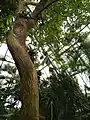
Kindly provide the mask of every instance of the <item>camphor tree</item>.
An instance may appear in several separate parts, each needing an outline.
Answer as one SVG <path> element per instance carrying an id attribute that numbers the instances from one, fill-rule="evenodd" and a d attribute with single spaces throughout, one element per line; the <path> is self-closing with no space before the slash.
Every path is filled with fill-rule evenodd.
<path id="1" fill-rule="evenodd" d="M 15 62 L 16 65 L 19 72 L 20 78 L 20 95 L 22 104 L 21 111 L 20 119 L 23 120 L 39 120 L 39 101 L 38 86 L 37 75 L 32 59 L 31 59 L 25 42 L 28 35 L 29 30 L 34 27 L 35 27 L 38 22 L 39 18 L 40 20 L 40 15 L 42 11 L 50 6 L 56 2 L 58 1 L 56 0 L 51 1 L 49 0 L 41 0 L 38 4 L 37 2 L 34 10 L 29 16 L 25 14 L 27 7 L 30 4 L 35 4 L 30 1 L 24 0 L 19 0 L 17 4 L 17 11 L 15 21 L 12 28 L 8 33 L 7 40 L 7 45 Z"/>

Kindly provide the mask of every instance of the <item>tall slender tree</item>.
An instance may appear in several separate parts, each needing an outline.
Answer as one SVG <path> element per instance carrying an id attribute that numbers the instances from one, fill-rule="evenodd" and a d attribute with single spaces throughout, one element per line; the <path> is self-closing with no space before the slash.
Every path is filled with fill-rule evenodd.
<path id="1" fill-rule="evenodd" d="M 56 0 L 42 0 L 37 4 L 36 5 L 35 10 L 31 13 L 30 17 L 26 16 L 23 14 L 25 9 L 25 7 L 27 4 L 31 4 L 31 1 L 23 0 L 19 0 L 17 13 L 15 23 L 14 21 L 13 29 L 8 33 L 7 42 L 8 47 L 11 53 L 16 65 L 19 72 L 21 84 L 20 89 L 20 95 L 22 104 L 21 111 L 20 119 L 23 120 L 39 120 L 39 100 L 38 87 L 37 75 L 36 70 L 28 52 L 26 45 L 26 40 L 28 33 L 28 31 L 36 25 L 40 17 L 41 12 L 45 9 L 50 6 L 54 3 L 58 1 Z M 45 119 L 43 117 L 41 118 Z"/>

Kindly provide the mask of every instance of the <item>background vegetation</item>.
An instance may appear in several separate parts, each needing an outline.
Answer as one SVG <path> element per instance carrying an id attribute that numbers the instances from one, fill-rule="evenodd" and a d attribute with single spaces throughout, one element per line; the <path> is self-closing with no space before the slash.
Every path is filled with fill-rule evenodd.
<path id="1" fill-rule="evenodd" d="M 89 42 L 84 42 L 89 34 L 90 30 L 90 2 L 89 0 L 58 0 L 54 5 L 47 9 L 42 13 L 41 18 L 36 28 L 32 29 L 29 34 L 27 42 L 29 47 L 33 49 L 35 60 L 36 58 L 35 64 L 38 74 L 39 89 L 40 97 L 40 105 L 42 108 L 47 120 L 89 120 L 90 118 L 90 87 L 89 83 L 90 75 L 90 47 Z M 10 57 L 8 60 L 8 53 L 6 50 L 4 57 L 0 57 L 1 64 L 0 69 L 0 120 L 18 120 L 19 113 L 20 107 L 20 90 L 19 86 L 20 82 L 17 70 L 13 61 Z M 18 0 L 1 0 L 0 3 L 0 43 L 1 47 L 5 42 L 7 38 L 7 32 L 11 29 L 15 19 L 16 15 L 17 6 Z M 82 80 L 83 86 L 82 90 L 79 84 Z M 3 49 L 2 52 L 3 54 Z"/>

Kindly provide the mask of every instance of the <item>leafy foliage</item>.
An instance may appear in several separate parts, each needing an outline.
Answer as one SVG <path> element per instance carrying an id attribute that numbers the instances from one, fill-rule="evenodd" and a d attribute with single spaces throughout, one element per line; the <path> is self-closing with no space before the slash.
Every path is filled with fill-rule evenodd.
<path id="1" fill-rule="evenodd" d="M 58 0 L 58 2 L 54 4 L 54 5 L 47 9 L 42 13 L 42 17 L 39 21 L 37 26 L 29 32 L 29 45 L 34 48 L 38 53 L 38 58 L 36 62 L 36 68 L 43 74 L 39 74 L 39 81 L 40 101 L 40 105 L 44 112 L 47 119 L 48 120 L 53 116 L 53 120 L 60 120 L 58 119 L 65 120 L 73 120 L 71 119 L 78 120 L 89 120 L 90 118 L 89 111 L 90 113 L 90 96 L 88 92 L 89 91 L 89 87 L 86 82 L 87 77 L 89 81 L 90 75 L 89 77 L 90 67 L 90 50 L 85 48 L 84 43 L 84 42 L 90 31 L 89 27 L 90 21 L 89 23 L 90 15 L 90 8 L 89 10 L 90 2 L 87 0 Z M 18 103 L 20 103 L 19 87 L 20 81 L 15 67 L 13 67 L 9 64 L 4 67 L 4 69 L 1 65 L 1 71 L 7 71 L 8 73 L 11 77 L 5 76 L 0 75 L 0 81 L 1 79 L 0 86 L 0 119 L 3 120 L 7 119 L 8 120 L 18 120 L 19 118 L 19 112 Z M 0 38 L 1 42 L 5 40 L 7 31 L 11 28 L 15 19 L 15 13 L 17 9 L 18 0 L 6 0 L 2 1 L 2 0 L 0 2 Z M 84 81 L 84 85 L 86 86 L 85 91 L 85 93 L 82 92 L 78 83 L 79 78 L 80 74 L 82 78 L 83 77 Z M 46 73 L 49 75 L 45 76 L 44 72 L 45 68 L 46 68 L 50 70 Z M 85 29 L 86 27 L 88 30 L 87 32 Z M 83 76 L 86 76 L 85 79 Z"/>

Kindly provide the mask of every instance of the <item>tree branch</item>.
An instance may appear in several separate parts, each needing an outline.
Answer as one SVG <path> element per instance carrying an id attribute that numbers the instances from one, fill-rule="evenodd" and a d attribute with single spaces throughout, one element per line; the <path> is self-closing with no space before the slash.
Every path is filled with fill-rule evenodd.
<path id="1" fill-rule="evenodd" d="M 18 9 L 17 14 L 20 13 L 22 13 L 24 10 L 24 0 L 19 0 Z"/>
<path id="2" fill-rule="evenodd" d="M 32 18 L 34 18 L 38 17 L 41 12 L 44 12 L 42 11 L 46 9 L 53 4 L 59 0 L 54 0 L 50 1 L 46 0 L 41 0 L 36 7 L 32 14 Z"/>
<path id="3" fill-rule="evenodd" d="M 41 12 L 45 9 L 46 9 L 50 6 L 56 2 L 58 2 L 58 0 L 53 0 L 52 2 L 48 2 L 45 6 L 43 10 Z"/>

